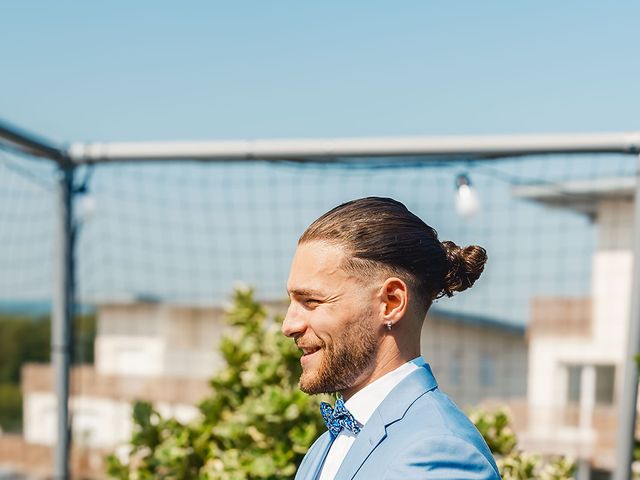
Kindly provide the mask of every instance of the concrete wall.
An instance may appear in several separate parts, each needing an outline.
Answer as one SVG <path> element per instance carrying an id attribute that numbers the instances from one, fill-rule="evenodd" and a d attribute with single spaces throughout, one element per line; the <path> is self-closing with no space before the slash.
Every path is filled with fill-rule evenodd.
<path id="1" fill-rule="evenodd" d="M 131 405 L 127 402 L 107 398 L 85 397 L 71 397 L 70 408 L 73 420 L 73 442 L 79 446 L 98 448 L 110 447 L 117 443 L 126 441 L 130 436 L 132 431 L 131 414 Z M 24 439 L 31 444 L 56 445 L 56 433 L 55 414 L 56 400 L 53 394 L 48 392 L 31 393 L 25 397 L 24 408 Z"/>
<path id="2" fill-rule="evenodd" d="M 594 300 L 594 352 L 596 356 L 593 363 L 598 363 L 598 358 L 617 364 L 615 391 L 617 400 L 622 392 L 623 364 L 628 341 L 629 318 L 630 314 L 633 260 L 632 246 L 633 238 L 633 212 L 634 206 L 632 200 L 608 200 L 600 203 L 598 216 L 599 228 L 598 246 L 593 265 L 592 293 Z"/>
<path id="3" fill-rule="evenodd" d="M 181 307 L 166 305 L 112 305 L 99 308 L 98 319 L 98 334 L 95 345 L 95 364 L 98 372 L 109 375 L 169 376 L 185 376 L 199 378 L 209 378 L 221 364 L 221 359 L 217 351 L 218 342 L 227 329 L 222 320 L 222 313 L 221 309 Z"/>
<path id="4" fill-rule="evenodd" d="M 73 441 L 76 446 L 103 449 L 112 448 L 118 444 L 126 442 L 131 438 L 132 428 L 132 407 L 130 402 L 117 400 L 112 398 L 83 396 L 71 398 L 70 406 L 73 422 Z M 56 442 L 55 408 L 56 402 L 54 395 L 49 392 L 39 392 L 27 394 L 24 404 L 25 409 L 24 436 L 26 443 L 54 446 Z M 174 404 L 161 402 L 154 405 L 163 416 L 170 416 L 184 422 L 192 421 L 199 413 L 194 405 Z"/>
<path id="5" fill-rule="evenodd" d="M 477 326 L 444 320 L 429 314 L 423 328 L 421 343 L 423 357 L 431 366 L 441 389 L 461 406 L 471 406 L 488 399 L 522 397 L 526 397 L 527 359 L 527 348 L 524 335 L 496 327 L 488 326 Z"/>

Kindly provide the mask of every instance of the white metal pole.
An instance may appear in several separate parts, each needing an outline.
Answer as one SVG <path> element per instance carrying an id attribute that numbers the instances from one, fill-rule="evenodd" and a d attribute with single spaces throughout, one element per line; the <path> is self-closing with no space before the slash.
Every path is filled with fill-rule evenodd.
<path id="1" fill-rule="evenodd" d="M 633 268 L 631 308 L 628 335 L 628 346 L 625 358 L 624 383 L 618 418 L 618 429 L 616 446 L 617 452 L 614 480 L 627 480 L 631 478 L 631 465 L 633 461 L 633 455 L 635 439 L 637 405 L 638 395 L 638 366 L 634 358 L 640 351 L 640 155 L 637 159 L 634 217 Z"/>
<path id="2" fill-rule="evenodd" d="M 318 160 L 329 161 L 349 157 L 398 157 L 415 156 L 497 158 L 524 155 L 592 153 L 640 153 L 640 132 L 622 133 L 468 136 L 361 138 L 265 140 L 161 142 L 89 143 L 73 143 L 68 150 L 69 157 L 75 164 L 104 162 L 197 160 L 201 161 L 258 160 Z"/>
<path id="3" fill-rule="evenodd" d="M 11 147 L 28 154 L 50 159 L 58 163 L 57 194 L 58 205 L 57 214 L 57 229 L 55 241 L 55 257 L 54 298 L 51 324 L 51 353 L 53 368 L 53 380 L 57 403 L 57 441 L 54 449 L 53 462 L 53 480 L 67 480 L 69 475 L 70 428 L 69 417 L 69 372 L 71 361 L 71 332 L 74 295 L 74 274 L 72 204 L 74 167 L 65 151 L 46 140 L 0 119 L 0 140 Z"/>
<path id="4" fill-rule="evenodd" d="M 596 387 L 596 371 L 594 365 L 586 365 L 582 367 L 580 385 L 581 392 L 580 393 L 579 416 L 579 427 L 585 437 L 592 435 L 593 421 L 593 414 L 595 405 Z"/>
<path id="5" fill-rule="evenodd" d="M 58 171 L 58 210 L 55 260 L 54 299 L 52 320 L 51 353 L 54 372 L 54 381 L 57 404 L 57 440 L 54 451 L 54 463 L 53 480 L 66 480 L 70 479 L 69 462 L 71 437 L 69 415 L 69 377 L 71 361 L 71 338 L 73 303 L 74 299 L 73 270 L 73 237 L 72 226 L 73 166 L 69 164 L 62 164 Z"/>

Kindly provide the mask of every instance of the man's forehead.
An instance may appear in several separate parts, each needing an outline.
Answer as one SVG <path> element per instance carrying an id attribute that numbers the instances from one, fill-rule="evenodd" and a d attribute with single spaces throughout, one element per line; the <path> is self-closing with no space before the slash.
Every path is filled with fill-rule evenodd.
<path id="1" fill-rule="evenodd" d="M 318 293 L 321 288 L 331 282 L 347 276 L 347 274 L 341 267 L 344 255 L 344 251 L 339 247 L 323 242 L 310 242 L 299 245 L 293 259 L 287 285 L 287 289 L 291 292 L 295 290 Z"/>

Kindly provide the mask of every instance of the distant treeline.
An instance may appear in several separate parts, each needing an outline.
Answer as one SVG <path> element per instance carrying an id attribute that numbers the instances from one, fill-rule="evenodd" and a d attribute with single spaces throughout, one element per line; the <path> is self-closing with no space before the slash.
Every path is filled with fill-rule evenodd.
<path id="1" fill-rule="evenodd" d="M 23 364 L 30 362 L 50 363 L 51 322 L 49 316 L 37 317 L 0 313 L 0 427 L 5 431 L 13 431 L 20 430 L 22 422 L 22 401 L 20 391 L 20 371 Z M 73 342 L 73 364 L 93 363 L 94 353 L 93 345 L 96 333 L 95 315 L 83 315 L 75 317 L 73 328 L 74 335 Z"/>

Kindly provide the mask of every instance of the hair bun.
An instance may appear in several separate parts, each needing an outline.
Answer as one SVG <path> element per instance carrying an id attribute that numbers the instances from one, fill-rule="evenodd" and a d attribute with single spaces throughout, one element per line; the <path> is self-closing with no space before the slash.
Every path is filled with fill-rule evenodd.
<path id="1" fill-rule="evenodd" d="M 470 288 L 479 277 L 483 271 L 487 258 L 487 253 L 484 248 L 476 245 L 469 246 L 462 248 L 451 241 L 443 241 L 442 245 L 446 253 L 448 262 L 448 271 L 445 277 L 443 288 L 438 297 L 446 296 L 451 297 L 454 292 L 460 292 Z"/>

